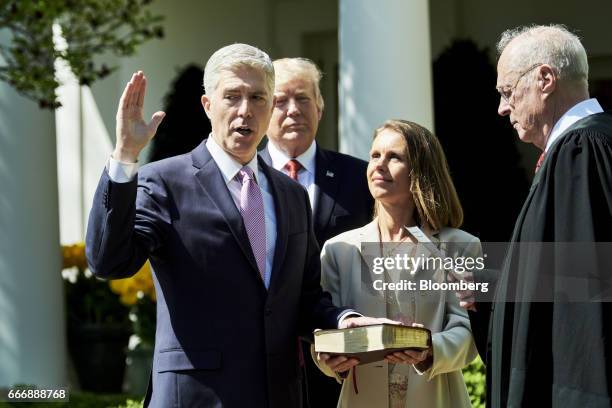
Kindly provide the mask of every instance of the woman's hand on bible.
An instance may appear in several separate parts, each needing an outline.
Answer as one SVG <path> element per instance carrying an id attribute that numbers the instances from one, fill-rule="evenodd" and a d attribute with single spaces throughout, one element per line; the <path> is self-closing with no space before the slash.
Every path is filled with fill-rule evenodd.
<path id="1" fill-rule="evenodd" d="M 405 364 L 416 365 L 420 363 L 425 361 L 431 354 L 431 348 L 424 350 L 417 350 L 409 349 L 392 353 L 386 356 L 385 359 L 389 362 L 397 364 Z"/>
<path id="2" fill-rule="evenodd" d="M 420 350 L 409 349 L 392 353 L 386 356 L 385 360 L 391 363 L 400 364 L 406 364 L 415 365 L 417 369 L 422 372 L 426 371 L 431 365 L 433 361 L 433 350 L 431 346 L 428 349 Z M 413 323 L 412 327 L 425 327 L 421 324 L 417 323 Z"/>

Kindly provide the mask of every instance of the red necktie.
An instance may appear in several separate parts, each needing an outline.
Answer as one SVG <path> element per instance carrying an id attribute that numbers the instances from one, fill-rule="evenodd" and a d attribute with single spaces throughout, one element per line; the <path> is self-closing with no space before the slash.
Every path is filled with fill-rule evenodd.
<path id="1" fill-rule="evenodd" d="M 288 174 L 290 178 L 296 181 L 298 181 L 298 174 L 299 170 L 303 167 L 297 160 L 293 159 L 290 159 L 285 166 L 289 173 Z"/>
<path id="2" fill-rule="evenodd" d="M 544 151 L 540 156 L 536 164 L 535 170 L 534 173 L 537 173 L 540 168 L 542 165 L 544 161 L 546 152 Z"/>
<path id="3" fill-rule="evenodd" d="M 284 167 L 288 172 L 290 178 L 297 182 L 298 180 L 298 173 L 302 166 L 297 160 L 291 158 Z M 300 338 L 298 337 L 297 341 L 298 345 L 298 358 L 300 367 L 304 367 L 305 364 L 304 355 Z"/>

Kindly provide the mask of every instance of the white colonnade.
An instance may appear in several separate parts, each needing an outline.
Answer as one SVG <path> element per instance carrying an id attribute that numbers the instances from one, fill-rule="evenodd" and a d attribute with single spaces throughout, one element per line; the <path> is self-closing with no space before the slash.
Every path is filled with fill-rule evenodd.
<path id="1" fill-rule="evenodd" d="M 340 0 L 339 40 L 340 44 L 339 119 L 340 151 L 366 159 L 370 148 L 374 129 L 387 119 L 400 118 L 416 122 L 433 131 L 433 107 L 429 15 L 429 0 L 388 0 L 381 2 L 366 0 Z"/>

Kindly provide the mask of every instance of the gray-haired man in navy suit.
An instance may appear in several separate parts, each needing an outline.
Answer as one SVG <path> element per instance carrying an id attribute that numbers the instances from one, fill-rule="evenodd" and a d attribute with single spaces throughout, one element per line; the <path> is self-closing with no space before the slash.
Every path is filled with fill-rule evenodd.
<path id="1" fill-rule="evenodd" d="M 211 136 L 191 152 L 147 165 L 137 170 L 137 156 L 154 135 L 165 114 L 157 111 L 148 124 L 143 119 L 143 105 L 147 80 L 142 72 L 135 72 L 122 94 L 117 115 L 117 144 L 97 188 L 87 232 L 87 257 L 92 271 L 102 278 L 121 278 L 133 275 L 149 257 L 153 267 L 157 298 L 157 328 L 152 377 L 145 405 L 159 407 L 245 407 L 296 407 L 301 406 L 296 337 L 317 327 L 332 328 L 364 324 L 377 320 L 347 315 L 352 311 L 334 307 L 320 286 L 319 249 L 313 232 L 308 194 L 299 186 L 257 158 L 256 148 L 267 128 L 274 104 L 274 70 L 268 55 L 256 48 L 245 44 L 234 44 L 215 51 L 206 65 L 204 79 L 206 94 L 202 96 L 203 107 L 212 124 Z"/>

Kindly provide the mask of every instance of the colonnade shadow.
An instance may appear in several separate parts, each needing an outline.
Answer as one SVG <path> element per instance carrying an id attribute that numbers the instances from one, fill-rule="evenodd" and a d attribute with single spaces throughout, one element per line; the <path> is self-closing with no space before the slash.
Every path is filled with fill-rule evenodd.
<path id="1" fill-rule="evenodd" d="M 182 154 L 191 151 L 207 137 L 211 130 L 211 126 L 200 101 L 204 92 L 203 83 L 203 69 L 196 65 L 188 65 L 179 72 L 164 99 L 164 109 L 166 116 L 160 125 L 153 140 L 149 160 L 151 162 Z"/>
<path id="2" fill-rule="evenodd" d="M 515 221 L 529 188 L 527 177 L 519 164 L 520 157 L 516 144 L 517 136 L 509 124 L 507 117 L 501 117 L 496 113 L 500 97 L 496 90 L 496 70 L 489 57 L 487 49 L 479 49 L 475 43 L 469 40 L 456 40 L 433 62 L 433 74 L 435 131 L 446 153 L 452 177 L 455 183 L 465 214 L 463 229 L 479 237 L 481 241 L 497 242 L 508 241 L 511 236 Z"/>

